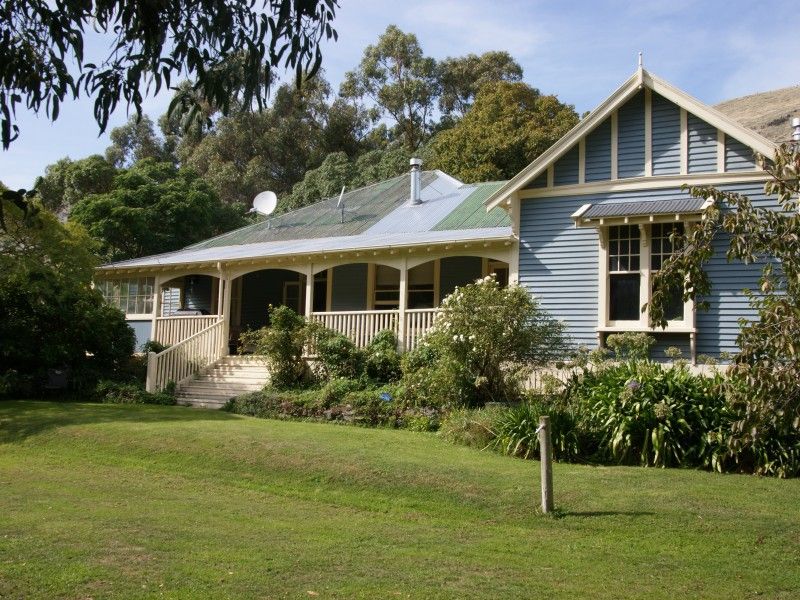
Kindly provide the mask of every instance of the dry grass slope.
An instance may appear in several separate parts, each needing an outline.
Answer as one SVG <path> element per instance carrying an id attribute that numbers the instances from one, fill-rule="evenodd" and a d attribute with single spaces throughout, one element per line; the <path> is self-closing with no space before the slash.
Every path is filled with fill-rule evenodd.
<path id="1" fill-rule="evenodd" d="M 714 106 L 722 113 L 774 142 L 779 143 L 787 141 L 791 134 L 791 117 L 800 116 L 800 86 L 793 86 L 728 100 Z"/>

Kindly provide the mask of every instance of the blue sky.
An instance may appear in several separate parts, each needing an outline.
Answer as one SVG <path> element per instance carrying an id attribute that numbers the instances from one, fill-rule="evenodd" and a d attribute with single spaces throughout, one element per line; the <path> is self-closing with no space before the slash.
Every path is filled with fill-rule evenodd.
<path id="1" fill-rule="evenodd" d="M 581 112 L 594 108 L 635 70 L 638 52 L 643 51 L 645 67 L 705 102 L 714 103 L 734 97 L 800 83 L 800 35 L 797 31 L 797 3 L 788 1 L 759 2 L 710 0 L 576 1 L 404 0 L 342 0 L 335 24 L 340 40 L 325 47 L 324 66 L 327 78 L 337 87 L 345 72 L 357 65 L 364 47 L 374 42 L 389 23 L 416 34 L 426 54 L 439 58 L 495 50 L 507 50 L 524 66 L 525 81 L 547 93 L 554 93 Z M 56 124 L 20 109 L 18 113 L 21 136 L 8 151 L 0 151 L 0 180 L 11 187 L 30 187 L 46 166 L 65 156 L 78 158 L 105 151 L 109 135 L 98 136 L 98 128 L 92 118 L 92 101 L 83 99 L 66 103 Z M 165 111 L 170 96 L 165 94 L 147 99 L 144 110 L 154 118 Z M 114 116 L 109 130 L 127 120 L 124 106 Z"/>

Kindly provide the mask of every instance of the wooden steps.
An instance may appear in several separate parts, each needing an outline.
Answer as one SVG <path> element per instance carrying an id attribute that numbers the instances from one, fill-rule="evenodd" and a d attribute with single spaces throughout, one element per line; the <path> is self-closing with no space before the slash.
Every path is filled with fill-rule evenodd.
<path id="1" fill-rule="evenodd" d="M 230 398 L 253 391 L 259 391 L 265 386 L 269 379 L 267 367 L 262 357 L 248 356 L 226 356 L 213 365 L 207 372 L 181 385 L 176 392 L 176 397 L 179 404 L 208 408 L 221 408 Z"/>

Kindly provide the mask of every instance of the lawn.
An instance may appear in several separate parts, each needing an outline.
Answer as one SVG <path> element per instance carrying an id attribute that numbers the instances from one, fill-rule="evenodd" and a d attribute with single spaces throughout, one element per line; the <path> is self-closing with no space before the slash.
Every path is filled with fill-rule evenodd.
<path id="1" fill-rule="evenodd" d="M 3 402 L 0 413 L 0 598 L 301 598 L 316 597 L 493 598 L 552 597 L 745 598 L 749 597 L 796 598 L 800 596 L 800 480 L 786 481 L 681 470 L 555 465 L 554 474 L 558 518 L 536 514 L 539 464 L 449 445 L 430 434 L 318 424 L 261 420 L 190 408 L 20 402 Z"/>

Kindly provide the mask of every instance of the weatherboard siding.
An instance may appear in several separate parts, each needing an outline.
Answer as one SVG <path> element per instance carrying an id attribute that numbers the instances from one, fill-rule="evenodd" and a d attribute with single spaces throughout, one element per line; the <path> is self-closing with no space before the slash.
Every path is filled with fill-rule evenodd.
<path id="1" fill-rule="evenodd" d="M 608 180 L 611 178 L 611 124 L 610 119 L 607 119 L 586 136 L 585 151 L 585 181 L 588 182 Z"/>
<path id="2" fill-rule="evenodd" d="M 554 165 L 554 185 L 556 186 L 577 184 L 579 180 L 579 149 L 577 144 L 563 155 Z"/>
<path id="3" fill-rule="evenodd" d="M 184 284 L 184 308 L 204 311 L 205 314 L 212 314 L 212 292 L 213 284 L 212 277 L 204 275 L 191 275 L 185 277 Z"/>
<path id="4" fill-rule="evenodd" d="M 618 178 L 625 178 L 643 176 L 645 171 L 645 128 L 644 91 L 638 93 L 622 106 L 618 111 L 618 147 L 617 151 L 618 171 Z"/>
<path id="5" fill-rule="evenodd" d="M 756 168 L 754 153 L 752 149 L 739 141 L 727 135 L 725 141 L 725 171 L 750 171 Z"/>
<path id="6" fill-rule="evenodd" d="M 536 296 L 553 317 L 565 321 L 573 345 L 597 346 L 598 300 L 598 261 L 599 243 L 597 230 L 593 227 L 575 227 L 570 215 L 584 204 L 610 203 L 687 198 L 687 193 L 677 188 L 656 190 L 591 194 L 522 200 L 520 215 L 519 282 L 531 293 Z M 715 244 L 716 254 L 706 266 L 713 287 L 708 299 L 709 311 L 696 310 L 697 353 L 718 357 L 721 352 L 735 352 L 740 317 L 751 319 L 756 316 L 742 291 L 744 287 L 756 289 L 760 270 L 759 265 L 728 264 L 725 257 L 727 240 L 720 238 Z M 723 186 L 724 190 L 744 192 L 760 206 L 769 206 L 760 183 Z M 662 338 L 652 354 L 656 359 L 669 346 L 680 346 L 688 358 L 688 347 L 677 339 Z"/>
<path id="7" fill-rule="evenodd" d="M 680 173 L 680 152 L 681 148 L 680 135 L 680 109 L 677 105 L 657 94 L 652 93 L 652 172 L 654 176 L 676 174 Z"/>
<path id="8" fill-rule="evenodd" d="M 331 304 L 331 311 L 367 310 L 367 281 L 368 265 L 364 263 L 358 263 L 339 266 L 333 268 L 333 280 Z"/>
<path id="9" fill-rule="evenodd" d="M 717 172 L 718 168 L 717 159 L 717 142 L 718 138 L 717 129 L 713 126 L 693 115 L 689 114 L 687 118 L 688 136 L 688 169 L 689 173 Z"/>
<path id="10" fill-rule="evenodd" d="M 262 327 L 268 324 L 268 309 L 269 305 L 278 306 L 283 303 L 283 291 L 285 282 L 298 281 L 299 276 L 296 272 L 280 269 L 268 269 L 249 273 L 243 276 L 241 294 L 241 311 L 240 324 L 243 329 L 249 328 L 254 329 Z"/>
<path id="11" fill-rule="evenodd" d="M 526 185 L 524 189 L 528 189 L 547 188 L 547 173 L 545 172 L 535 178 Z"/>

